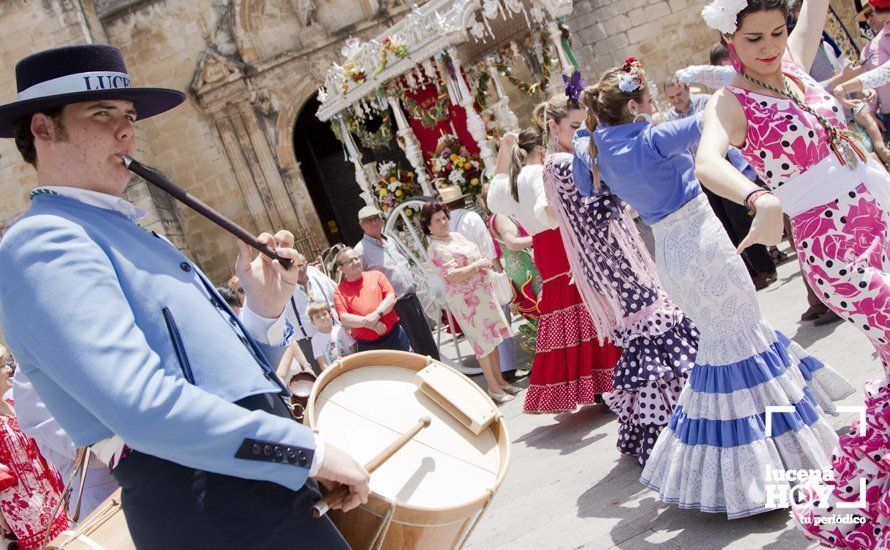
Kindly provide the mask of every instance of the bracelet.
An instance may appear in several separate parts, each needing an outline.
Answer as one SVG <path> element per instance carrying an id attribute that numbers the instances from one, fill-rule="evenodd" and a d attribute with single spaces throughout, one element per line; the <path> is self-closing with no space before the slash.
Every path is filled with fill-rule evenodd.
<path id="1" fill-rule="evenodd" d="M 744 200 L 744 204 L 751 214 L 756 213 L 756 208 L 755 204 L 757 200 L 762 196 L 766 194 L 773 194 L 768 190 L 759 188 L 752 191 L 747 194 Z"/>

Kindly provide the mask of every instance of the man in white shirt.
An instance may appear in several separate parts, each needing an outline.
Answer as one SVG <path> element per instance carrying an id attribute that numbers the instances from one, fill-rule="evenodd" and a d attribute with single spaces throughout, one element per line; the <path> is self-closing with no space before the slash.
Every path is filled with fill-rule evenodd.
<path id="1" fill-rule="evenodd" d="M 318 331 L 309 318 L 307 311 L 311 302 L 324 302 L 331 308 L 334 325 L 339 325 L 339 320 L 336 315 L 333 299 L 336 283 L 319 270 L 309 265 L 305 257 L 300 255 L 294 263 L 294 269 L 297 270 L 298 280 L 293 295 L 285 309 L 285 316 L 294 328 L 295 332 L 294 336 L 307 361 L 316 373 L 320 373 L 321 369 L 313 354 L 312 339 Z"/>

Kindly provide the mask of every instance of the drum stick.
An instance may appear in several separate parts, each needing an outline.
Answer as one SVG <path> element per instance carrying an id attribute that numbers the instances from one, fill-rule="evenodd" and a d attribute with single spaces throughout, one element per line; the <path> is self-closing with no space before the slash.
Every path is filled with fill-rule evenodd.
<path id="1" fill-rule="evenodd" d="M 205 217 L 244 242 L 273 260 L 278 260 L 285 269 L 290 269 L 292 260 L 281 257 L 266 245 L 259 242 L 257 238 L 234 222 L 230 220 L 211 207 L 174 184 L 157 171 L 145 165 L 126 155 L 121 155 L 124 165 L 132 172 L 158 187 L 176 199 Z"/>
<path id="2" fill-rule="evenodd" d="M 432 419 L 428 416 L 424 416 L 414 426 L 366 464 L 365 468 L 369 473 L 372 473 L 412 439 L 423 429 L 429 426 Z M 318 518 L 324 515 L 334 506 L 338 505 L 349 496 L 349 488 L 345 485 L 339 485 L 313 506 L 311 510 L 313 517 Z"/>

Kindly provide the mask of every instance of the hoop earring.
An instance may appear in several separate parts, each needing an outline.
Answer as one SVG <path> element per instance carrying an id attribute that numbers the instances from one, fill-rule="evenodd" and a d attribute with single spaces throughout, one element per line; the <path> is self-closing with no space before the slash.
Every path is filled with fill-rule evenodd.
<path id="1" fill-rule="evenodd" d="M 743 66 L 738 56 L 732 43 L 727 43 L 727 48 L 730 62 L 734 70 L 738 73 L 743 73 Z"/>
<path id="2" fill-rule="evenodd" d="M 639 118 L 640 120 L 641 118 L 643 122 L 648 122 L 646 123 L 652 124 L 653 122 L 652 116 L 647 113 L 639 113 L 634 116 L 634 122 L 640 122 Z"/>

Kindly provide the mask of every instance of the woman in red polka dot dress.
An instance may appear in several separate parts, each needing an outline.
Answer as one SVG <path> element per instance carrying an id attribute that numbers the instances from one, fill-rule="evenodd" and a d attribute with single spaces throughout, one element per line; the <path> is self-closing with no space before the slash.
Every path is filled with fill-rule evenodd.
<path id="1" fill-rule="evenodd" d="M 489 209 L 498 214 L 514 216 L 533 237 L 534 259 L 544 281 L 539 306 L 541 316 L 538 328 L 536 351 L 523 410 L 528 413 L 554 413 L 573 410 L 582 405 L 596 402 L 599 395 L 612 391 L 612 375 L 622 351 L 607 341 L 600 345 L 594 324 L 572 279 L 572 272 L 556 217 L 546 198 L 544 188 L 544 168 L 539 151 L 544 142 L 540 128 L 533 127 L 523 131 L 519 139 L 520 145 L 529 147 L 522 154 L 525 165 L 515 177 L 510 176 L 510 153 L 516 140 L 516 135 L 509 135 L 502 144 L 495 176 L 490 185 L 488 199 Z M 553 140 L 551 147 L 564 152 L 572 151 L 573 124 L 583 122 L 583 110 L 567 110 L 564 95 L 558 119 L 565 127 L 565 136 Z M 569 120 L 565 115 L 569 112 L 582 115 L 580 121 Z"/>

